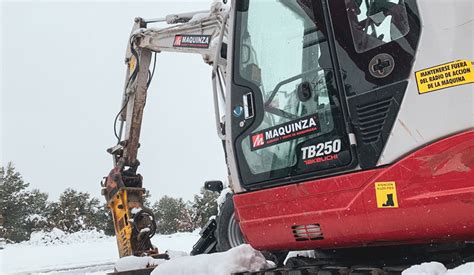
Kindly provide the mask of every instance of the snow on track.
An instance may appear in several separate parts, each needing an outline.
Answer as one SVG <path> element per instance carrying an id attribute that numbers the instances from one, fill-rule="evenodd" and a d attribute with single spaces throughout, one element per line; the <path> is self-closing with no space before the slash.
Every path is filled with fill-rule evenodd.
<path id="1" fill-rule="evenodd" d="M 219 253 L 180 257 L 167 261 L 156 268 L 152 273 L 152 275 L 189 275 L 193 274 L 200 275 L 222 275 L 248 271 L 258 271 L 270 268 L 275 267 L 274 263 L 268 262 L 262 254 L 262 253 L 254 249 L 249 244 L 243 244 L 228 251 Z"/>
<path id="2" fill-rule="evenodd" d="M 402 275 L 474 275 L 474 262 L 465 264 L 458 267 L 454 269 L 449 270 L 442 264 L 438 262 L 431 262 L 425 263 L 419 265 L 415 265 L 403 271 Z"/>

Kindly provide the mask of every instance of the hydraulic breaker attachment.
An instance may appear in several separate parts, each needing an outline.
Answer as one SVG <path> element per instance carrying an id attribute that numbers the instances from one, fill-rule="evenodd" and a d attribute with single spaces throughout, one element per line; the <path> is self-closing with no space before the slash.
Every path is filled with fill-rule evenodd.
<path id="1" fill-rule="evenodd" d="M 103 185 L 103 194 L 107 200 L 107 205 L 112 214 L 119 252 L 120 257 L 129 256 L 153 256 L 158 255 L 158 249 L 153 246 L 150 240 L 156 232 L 156 224 L 154 216 L 151 210 L 144 207 L 143 202 L 144 195 L 146 191 L 141 187 L 141 176 L 138 174 L 133 177 L 124 175 L 124 173 L 117 167 L 110 172 Z M 129 182 L 134 182 L 138 187 L 127 187 L 124 183 L 124 178 Z"/>

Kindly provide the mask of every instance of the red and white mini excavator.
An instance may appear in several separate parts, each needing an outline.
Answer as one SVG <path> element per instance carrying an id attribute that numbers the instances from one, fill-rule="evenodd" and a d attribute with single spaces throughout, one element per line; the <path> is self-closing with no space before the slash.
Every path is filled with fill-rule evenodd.
<path id="1" fill-rule="evenodd" d="M 470 0 L 233 0 L 229 3 L 214 2 L 209 11 L 168 15 L 164 18 L 149 20 L 137 18 L 129 40 L 126 56 L 127 71 L 122 105 L 117 118 L 117 145 L 108 150 L 113 156 L 115 166 L 103 183 L 103 193 L 113 214 L 120 256 L 161 255 L 150 241 L 156 229 L 153 213 L 143 206 L 142 176 L 137 173 L 140 131 L 148 87 L 153 75 L 150 64 L 154 54 L 162 52 L 192 53 L 202 55 L 204 62 L 212 66 L 212 78 L 217 134 L 224 146 L 231 191 L 216 220 L 211 220 L 201 232 L 202 238 L 194 247 L 193 254 L 222 251 L 245 242 L 260 250 L 281 265 L 270 272 L 301 272 L 331 274 L 367 273 L 372 274 L 398 274 L 404 266 L 428 260 L 441 262 L 449 267 L 474 260 L 474 48 L 474 2 Z M 292 258 L 283 267 L 280 260 L 289 250 L 314 250 L 315 258 Z M 222 191 L 222 182 L 206 182 L 208 190 Z M 163 28 L 151 27 L 154 22 L 167 22 L 170 26 Z"/>

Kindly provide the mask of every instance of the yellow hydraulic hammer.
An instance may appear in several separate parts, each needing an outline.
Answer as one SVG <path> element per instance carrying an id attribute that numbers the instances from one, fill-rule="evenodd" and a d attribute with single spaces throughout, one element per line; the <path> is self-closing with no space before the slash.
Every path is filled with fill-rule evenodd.
<path id="1" fill-rule="evenodd" d="M 143 205 L 143 199 L 145 192 L 145 188 L 131 187 L 126 187 L 123 183 L 121 170 L 117 167 L 111 171 L 103 185 L 103 193 L 107 200 L 107 205 L 112 214 L 119 253 L 120 257 L 130 256 L 157 255 L 158 251 L 151 243 L 150 239 L 153 235 L 156 229 L 153 213 Z"/>

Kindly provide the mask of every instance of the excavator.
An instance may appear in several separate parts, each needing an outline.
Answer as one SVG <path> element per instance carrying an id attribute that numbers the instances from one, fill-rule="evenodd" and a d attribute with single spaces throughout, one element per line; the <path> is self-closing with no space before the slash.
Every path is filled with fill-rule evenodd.
<path id="1" fill-rule="evenodd" d="M 450 267 L 474 260 L 474 49 L 472 35 L 474 31 L 473 2 L 469 0 L 445 1 L 420 0 L 232 0 L 214 1 L 210 10 L 170 15 L 155 19 L 136 18 L 128 41 L 125 59 L 127 69 L 122 104 L 115 123 L 116 145 L 107 150 L 113 156 L 114 167 L 102 183 L 102 192 L 112 213 L 120 256 L 149 256 L 167 258 L 150 241 L 157 228 L 153 212 L 143 205 L 143 178 L 138 172 L 139 164 L 138 155 L 140 133 L 149 84 L 152 80 L 158 52 L 201 54 L 205 63 L 211 66 L 216 131 L 224 149 L 230 190 L 216 220 L 212 218 L 201 232 L 201 237 L 191 254 L 209 253 L 227 250 L 244 242 L 261 251 L 278 264 L 275 269 L 246 274 L 357 274 L 399 274 L 405 266 L 428 261 L 438 261 Z M 315 257 L 294 257 L 283 263 L 286 253 L 294 250 L 311 250 Z M 222 192 L 222 181 L 205 182 L 207 190 Z M 166 27 L 152 27 L 156 23 L 167 23 Z"/>

